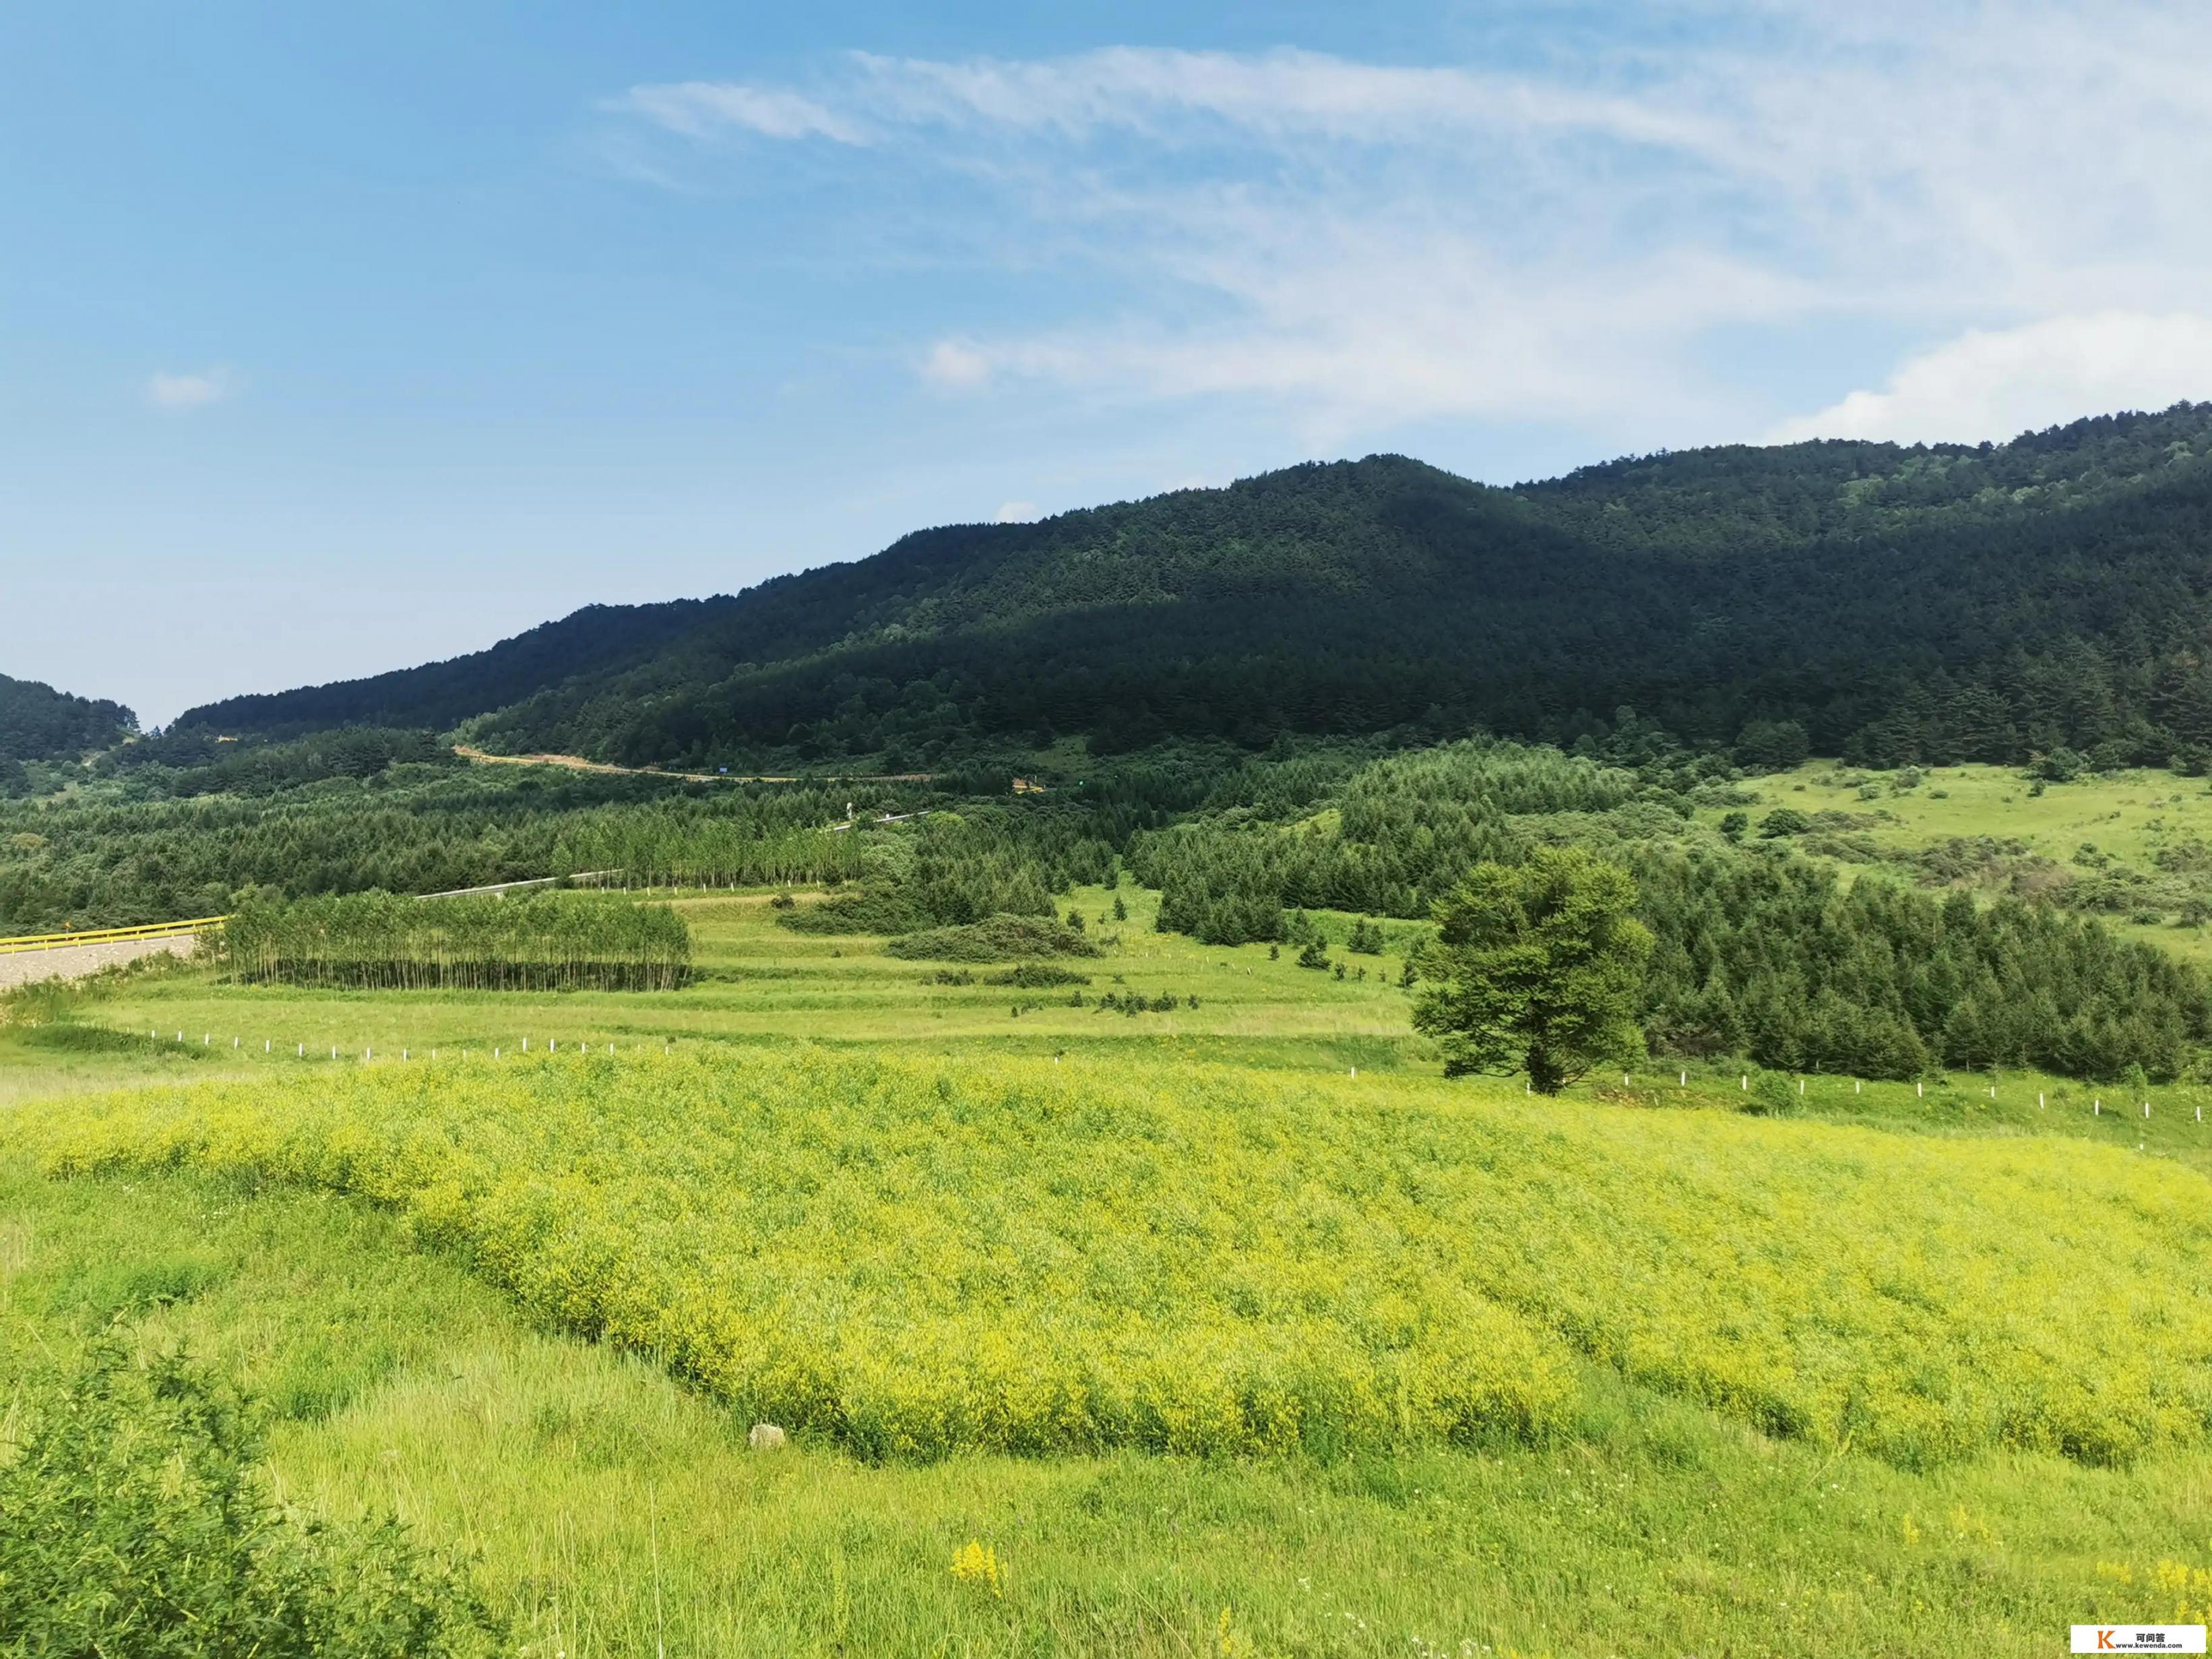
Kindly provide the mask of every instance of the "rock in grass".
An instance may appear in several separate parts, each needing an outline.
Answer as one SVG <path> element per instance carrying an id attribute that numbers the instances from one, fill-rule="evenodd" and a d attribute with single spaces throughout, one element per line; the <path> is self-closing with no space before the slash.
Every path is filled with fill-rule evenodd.
<path id="1" fill-rule="evenodd" d="M 756 1423 L 750 1429 L 748 1438 L 750 1448 L 756 1451 L 773 1451 L 786 1448 L 787 1437 L 783 1428 L 770 1423 Z"/>

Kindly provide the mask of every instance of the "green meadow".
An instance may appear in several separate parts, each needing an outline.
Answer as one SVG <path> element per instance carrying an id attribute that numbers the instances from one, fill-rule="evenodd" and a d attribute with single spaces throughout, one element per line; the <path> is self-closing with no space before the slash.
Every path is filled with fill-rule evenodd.
<path id="1" fill-rule="evenodd" d="M 1417 923 L 1388 923 L 1389 954 L 1376 957 L 1334 953 L 1346 975 L 1297 967 L 1295 950 L 1201 946 L 1183 935 L 1155 932 L 1158 894 L 1078 887 L 1060 905 L 1085 915 L 1091 936 L 1113 941 L 1101 957 L 1067 960 L 1088 985 L 1033 988 L 988 983 L 1005 965 L 925 963 L 888 957 L 878 938 L 804 933 L 775 925 L 771 892 L 673 896 L 669 902 L 691 924 L 696 981 L 681 993 L 360 993 L 220 983 L 206 972 L 149 973 L 98 993 L 97 1024 L 145 1044 L 109 1057 L 115 1066 L 258 1065 L 268 1060 L 392 1055 L 452 1050 L 520 1052 L 522 1045 L 735 1043 L 787 1041 L 982 1045 L 1027 1054 L 1198 1044 L 1209 1054 L 1343 1067 L 1399 1065 L 1416 1050 L 1407 1023 L 1407 994 L 1395 988 L 1406 944 L 1425 930 Z M 1099 1009 L 1102 998 L 1158 1000 L 1172 994 L 1175 1011 L 1127 1015 Z M 176 1058 L 179 1033 L 202 1059 Z M 1117 896 L 1129 913 L 1124 922 L 1111 919 Z"/>
<path id="2" fill-rule="evenodd" d="M 2212 929 L 2190 905 L 2212 896 L 2199 890 L 2212 866 L 2212 781 L 2153 769 L 2132 769 L 2039 784 L 2015 768 L 1972 764 L 1884 772 L 1817 759 L 1791 771 L 1747 780 L 1742 787 L 1753 803 L 1744 808 L 1705 808 L 1698 817 L 1716 824 L 1729 809 L 1747 811 L 1754 826 L 1775 808 L 1840 815 L 1850 821 L 1802 840 L 1802 851 L 1838 866 L 1847 878 L 1870 869 L 1903 879 L 2045 896 L 2070 884 L 2118 932 L 2201 963 L 2212 963 Z"/>
<path id="3" fill-rule="evenodd" d="M 2048 1654 L 2072 1621 L 2202 1616 L 2212 1593 L 2212 1403 L 2206 1402 L 2212 1091 L 2187 1083 L 2127 1092 L 2023 1073 L 1875 1084 L 1711 1066 L 1604 1074 L 1547 1102 L 1511 1080 L 1442 1081 L 1397 981 L 1417 924 L 1388 922 L 1381 956 L 1329 951 L 1343 978 L 1260 945 L 1212 948 L 1152 928 L 1158 895 L 1125 886 L 1068 896 L 1103 954 L 1060 961 L 1087 985 L 991 985 L 1004 966 L 901 960 L 874 939 L 781 927 L 769 892 L 662 895 L 693 927 L 697 977 L 667 993 L 357 992 L 228 983 L 206 967 L 155 968 L 12 1000 L 0 1036 L 0 1358 L 21 1387 L 112 1331 L 147 1352 L 183 1345 L 263 1403 L 276 1487 L 310 1515 L 398 1514 L 425 1544 L 457 1554 L 529 1654 L 1796 1655 Z M 1899 849 L 1941 836 L 1948 800 L 1892 796 Z M 1818 770 L 1760 786 L 1803 808 Z M 787 1449 L 750 1449 L 759 1418 L 789 1427 Z"/>

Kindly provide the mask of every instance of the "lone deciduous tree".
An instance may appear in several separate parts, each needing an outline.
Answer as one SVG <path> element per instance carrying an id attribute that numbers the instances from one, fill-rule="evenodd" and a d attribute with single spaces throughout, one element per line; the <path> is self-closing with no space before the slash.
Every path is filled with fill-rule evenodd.
<path id="1" fill-rule="evenodd" d="M 1580 1078 L 1599 1061 L 1641 1047 L 1635 1015 L 1654 937 L 1631 913 L 1638 893 L 1629 872 L 1577 848 L 1540 848 L 1521 866 L 1480 863 L 1435 909 L 1442 930 L 1424 965 L 1425 989 L 1413 1017 L 1416 1029 L 1440 1039 L 1448 1076 L 1477 1073 L 1503 1075 L 1526 1067 L 1534 1090 L 1550 1095 Z"/>

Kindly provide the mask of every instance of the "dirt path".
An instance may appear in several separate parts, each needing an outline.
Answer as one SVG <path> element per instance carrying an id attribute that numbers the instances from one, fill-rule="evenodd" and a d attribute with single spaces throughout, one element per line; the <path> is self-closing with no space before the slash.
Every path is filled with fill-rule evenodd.
<path id="1" fill-rule="evenodd" d="M 197 947 L 197 935 L 185 934 L 154 939 L 141 939 L 78 945 L 67 945 L 0 954 L 0 990 L 46 979 L 82 977 L 114 965 L 163 952 L 189 957 Z"/>
<path id="2" fill-rule="evenodd" d="M 590 773 L 650 776 L 684 781 L 736 783 L 876 782 L 931 782 L 935 774 L 797 775 L 711 774 L 671 772 L 652 768 L 632 768 L 590 761 L 581 757 L 543 752 L 516 756 L 495 755 L 467 744 L 456 744 L 454 752 L 472 763 L 504 765 L 539 764 Z"/>

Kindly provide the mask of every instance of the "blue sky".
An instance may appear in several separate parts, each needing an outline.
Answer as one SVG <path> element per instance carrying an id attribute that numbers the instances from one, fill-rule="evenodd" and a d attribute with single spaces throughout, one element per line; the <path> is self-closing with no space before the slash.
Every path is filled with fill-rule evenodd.
<path id="1" fill-rule="evenodd" d="M 1047 513 L 1322 458 L 1398 449 L 1496 482 L 1547 474 L 1624 451 L 1817 434 L 1981 440 L 2103 409 L 2212 397 L 2212 103 L 2203 90 L 2212 12 L 2191 5 L 1824 6 L 1764 0 L 1660 6 L 386 4 L 357 8 L 16 0 L 0 35 L 0 671 L 128 702 L 152 723 L 215 696 L 375 672 L 472 649 L 580 605 L 733 591 L 777 572 L 864 556 L 919 525 Z"/>

